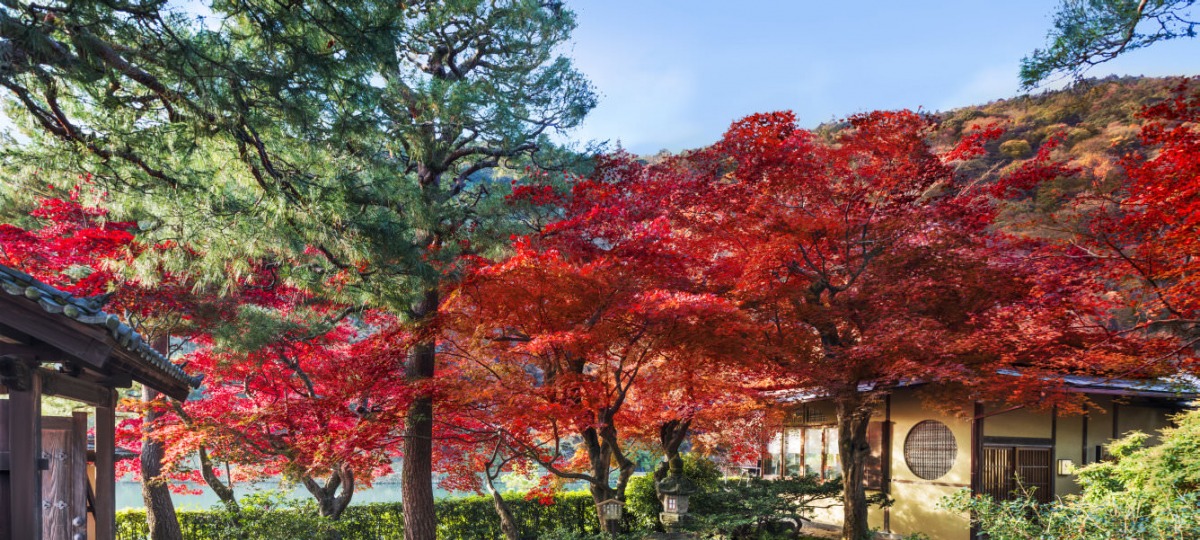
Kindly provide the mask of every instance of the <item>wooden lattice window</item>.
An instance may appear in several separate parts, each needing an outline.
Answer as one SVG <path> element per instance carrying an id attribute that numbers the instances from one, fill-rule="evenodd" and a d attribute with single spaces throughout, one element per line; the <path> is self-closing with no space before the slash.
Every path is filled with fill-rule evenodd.
<path id="1" fill-rule="evenodd" d="M 1047 503 L 1053 499 L 1054 494 L 1051 476 L 1052 449 L 1048 446 L 1042 447 L 1033 447 L 985 445 L 981 465 L 981 475 L 980 492 L 998 501 L 1012 500 L 1026 493 L 1032 492 L 1032 496 L 1040 502 Z"/>
<path id="2" fill-rule="evenodd" d="M 934 480 L 943 476 L 953 467 L 957 453 L 957 445 L 953 434 L 944 423 L 933 420 L 926 420 L 917 424 L 909 431 L 904 444 L 904 458 L 909 469 L 921 479 Z"/>

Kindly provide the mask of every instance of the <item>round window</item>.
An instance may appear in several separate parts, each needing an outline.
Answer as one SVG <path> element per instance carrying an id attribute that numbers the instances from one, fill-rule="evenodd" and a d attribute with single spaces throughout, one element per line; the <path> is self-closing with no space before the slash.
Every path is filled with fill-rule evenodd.
<path id="1" fill-rule="evenodd" d="M 948 473 L 954 464 L 957 453 L 957 445 L 953 434 L 944 423 L 933 420 L 926 420 L 915 425 L 909 432 L 904 443 L 904 458 L 909 469 L 919 478 L 933 480 L 941 477 Z"/>

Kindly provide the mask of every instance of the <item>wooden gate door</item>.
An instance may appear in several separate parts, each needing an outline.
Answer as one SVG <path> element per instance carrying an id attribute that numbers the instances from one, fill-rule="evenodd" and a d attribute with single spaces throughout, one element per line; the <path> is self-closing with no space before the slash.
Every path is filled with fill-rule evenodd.
<path id="1" fill-rule="evenodd" d="M 87 493 L 89 485 L 87 477 L 87 413 L 77 412 L 71 417 L 42 417 L 42 457 L 49 462 L 49 469 L 43 474 L 42 490 L 43 540 L 85 540 L 87 536 Z"/>
<path id="2" fill-rule="evenodd" d="M 983 454 L 980 493 L 990 496 L 994 500 L 999 501 L 1010 500 L 1012 491 L 1015 487 L 1014 474 L 1015 449 L 1011 447 L 985 447 Z"/>
<path id="3" fill-rule="evenodd" d="M 1033 490 L 1034 498 L 1041 502 L 1050 502 L 1054 496 L 1051 472 L 1051 447 L 985 445 L 981 465 L 981 476 L 980 493 L 989 495 L 996 501 L 1012 500 L 1019 490 Z"/>

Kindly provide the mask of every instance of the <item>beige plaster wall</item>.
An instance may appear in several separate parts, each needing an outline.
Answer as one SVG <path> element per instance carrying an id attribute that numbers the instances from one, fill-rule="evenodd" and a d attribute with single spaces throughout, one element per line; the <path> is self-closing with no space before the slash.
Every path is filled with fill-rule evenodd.
<path id="1" fill-rule="evenodd" d="M 1060 415 L 1057 420 L 1056 443 L 1053 452 L 1052 464 L 1056 468 L 1053 472 L 1054 478 L 1055 495 L 1061 497 L 1066 495 L 1079 493 L 1079 489 L 1073 475 L 1059 475 L 1057 469 L 1058 459 L 1068 459 L 1077 467 L 1083 465 L 1083 427 L 1085 419 L 1082 415 L 1074 415 L 1070 416 Z M 1091 417 L 1087 418 L 1089 433 L 1093 428 Z"/>
<path id="2" fill-rule="evenodd" d="M 985 406 L 984 410 L 985 414 L 993 415 L 985 418 L 984 423 L 984 436 L 1039 438 L 1049 439 L 1052 435 L 1051 419 L 1048 413 L 1026 409 L 1020 409 L 1004 412 L 1011 406 Z"/>
<path id="3" fill-rule="evenodd" d="M 1141 431 L 1151 436 L 1146 443 L 1151 446 L 1159 443 L 1159 430 L 1171 426 L 1170 411 L 1164 409 L 1140 405 L 1120 405 L 1118 413 L 1118 435 L 1123 436 L 1134 430 Z"/>
<path id="4" fill-rule="evenodd" d="M 890 530 L 901 535 L 924 533 L 932 540 L 965 540 L 969 538 L 969 523 L 966 515 L 942 509 L 938 505 L 940 499 L 970 487 L 970 464 L 971 423 L 968 419 L 960 418 L 933 411 L 910 391 L 899 391 L 894 394 L 891 401 L 892 435 L 892 473 L 891 496 L 896 500 L 890 510 Z M 946 424 L 954 435 L 958 450 L 956 459 L 950 471 L 943 477 L 931 480 L 922 479 L 913 474 L 904 461 L 904 440 L 915 425 L 923 420 L 937 420 Z M 883 513 L 878 509 L 874 513 Z"/>
<path id="5" fill-rule="evenodd" d="M 1093 405 L 1088 408 L 1088 442 L 1089 454 L 1087 459 L 1089 463 L 1096 461 L 1095 446 L 1106 444 L 1113 438 L 1112 407 L 1113 399 L 1109 396 L 1096 395 L 1088 397 Z"/>

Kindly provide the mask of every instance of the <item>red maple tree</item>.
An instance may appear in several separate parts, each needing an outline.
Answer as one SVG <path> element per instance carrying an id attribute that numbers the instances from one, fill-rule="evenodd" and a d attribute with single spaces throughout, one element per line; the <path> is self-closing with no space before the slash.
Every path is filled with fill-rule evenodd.
<path id="1" fill-rule="evenodd" d="M 190 483 L 206 482 L 230 508 L 237 509 L 232 482 L 281 473 L 303 484 L 317 500 L 321 514 L 336 518 L 350 501 L 354 487 L 388 471 L 397 411 L 408 395 L 396 374 L 395 356 L 408 343 L 391 318 L 323 303 L 300 290 L 283 284 L 271 264 L 260 264 L 223 291 L 204 290 L 186 276 L 156 267 L 145 278 L 131 277 L 126 270 L 150 250 L 186 249 L 173 244 L 146 246 L 136 240 L 137 224 L 109 220 L 102 195 L 87 191 L 86 180 L 63 197 L 41 199 L 30 215 L 39 227 L 27 229 L 0 223 L 0 263 L 18 268 L 50 284 L 78 296 L 95 298 L 151 339 L 168 342 L 190 372 L 204 375 L 204 386 L 194 399 L 179 404 L 160 397 L 122 401 L 122 409 L 140 414 L 121 422 L 119 444 L 137 452 L 154 451 L 153 467 L 146 468 L 146 460 L 121 462 L 122 470 L 158 486 L 168 482 L 176 491 L 191 491 Z M 193 467 L 191 457 L 199 455 L 200 467 Z M 230 471 L 222 481 L 220 464 Z"/>
<path id="2" fill-rule="evenodd" d="M 1170 97 L 1143 109 L 1139 116 L 1145 121 L 1140 132 L 1141 151 L 1127 154 L 1118 162 L 1124 177 L 1119 182 L 1099 177 L 1084 167 L 1058 161 L 1048 152 L 1039 153 L 1038 164 L 1004 192 L 1010 199 L 1023 200 L 1037 191 L 1042 185 L 1062 177 L 1083 177 L 1091 180 L 1087 189 L 1057 213 L 1041 216 L 1029 228 L 1058 240 L 1047 244 L 1044 254 L 1047 258 L 1080 266 L 1082 271 L 1107 281 L 1122 303 L 1118 324 L 1127 332 L 1172 335 L 1180 339 L 1177 352 L 1195 352 L 1200 344 L 1200 139 L 1200 89 L 1193 80 L 1183 80 Z M 1173 353 L 1147 359 L 1170 364 L 1178 357 Z M 1183 370 L 1195 366 L 1179 365 Z"/>
<path id="3" fill-rule="evenodd" d="M 791 113 L 758 114 L 737 121 L 715 146 L 689 157 L 685 173 L 708 184 L 702 201 L 688 200 L 696 234 L 704 237 L 712 262 L 706 275 L 767 331 L 756 336 L 763 357 L 755 360 L 785 372 L 777 387 L 806 388 L 833 401 L 837 408 L 840 459 L 844 473 L 844 537 L 859 539 L 868 534 L 863 483 L 868 421 L 880 398 L 897 385 L 913 381 L 937 382 L 980 399 L 1070 405 L 1070 395 L 1054 391 L 1054 379 L 1064 373 L 1115 373 L 1136 363 L 1138 348 L 1104 327 L 1111 306 L 1096 281 L 1076 278 L 1062 266 L 1028 257 L 1037 247 L 1033 240 L 1002 234 L 994 227 L 995 211 L 990 192 L 954 175 L 953 164 L 982 152 L 982 137 L 968 137 L 962 145 L 940 156 L 927 142 L 935 125 L 921 114 L 904 111 L 871 113 L 850 117 L 845 128 L 824 136 L 798 128 Z"/>
<path id="4" fill-rule="evenodd" d="M 715 376 L 706 369 L 729 364 L 740 354 L 749 322 L 729 300 L 706 291 L 692 254 L 684 250 L 687 232 L 675 229 L 661 210 L 671 189 L 632 161 L 621 156 L 601 163 L 593 177 L 576 182 L 569 197 L 555 201 L 546 188 L 517 189 L 514 196 L 538 196 L 562 207 L 562 218 L 545 226 L 539 235 L 517 239 L 512 255 L 500 261 L 482 261 L 454 293 L 447 307 L 447 355 L 454 358 L 458 376 L 483 414 L 479 420 L 502 432 L 504 446 L 561 478 L 586 482 L 597 504 L 608 499 L 624 500 L 624 489 L 636 466 L 626 453 L 632 436 L 659 438 L 658 427 L 670 422 L 691 421 L 699 410 L 719 402 L 709 385 L 738 386 L 736 381 Z M 615 466 L 617 474 L 614 486 L 609 477 Z M 619 523 L 602 522 L 607 531 Z"/>

